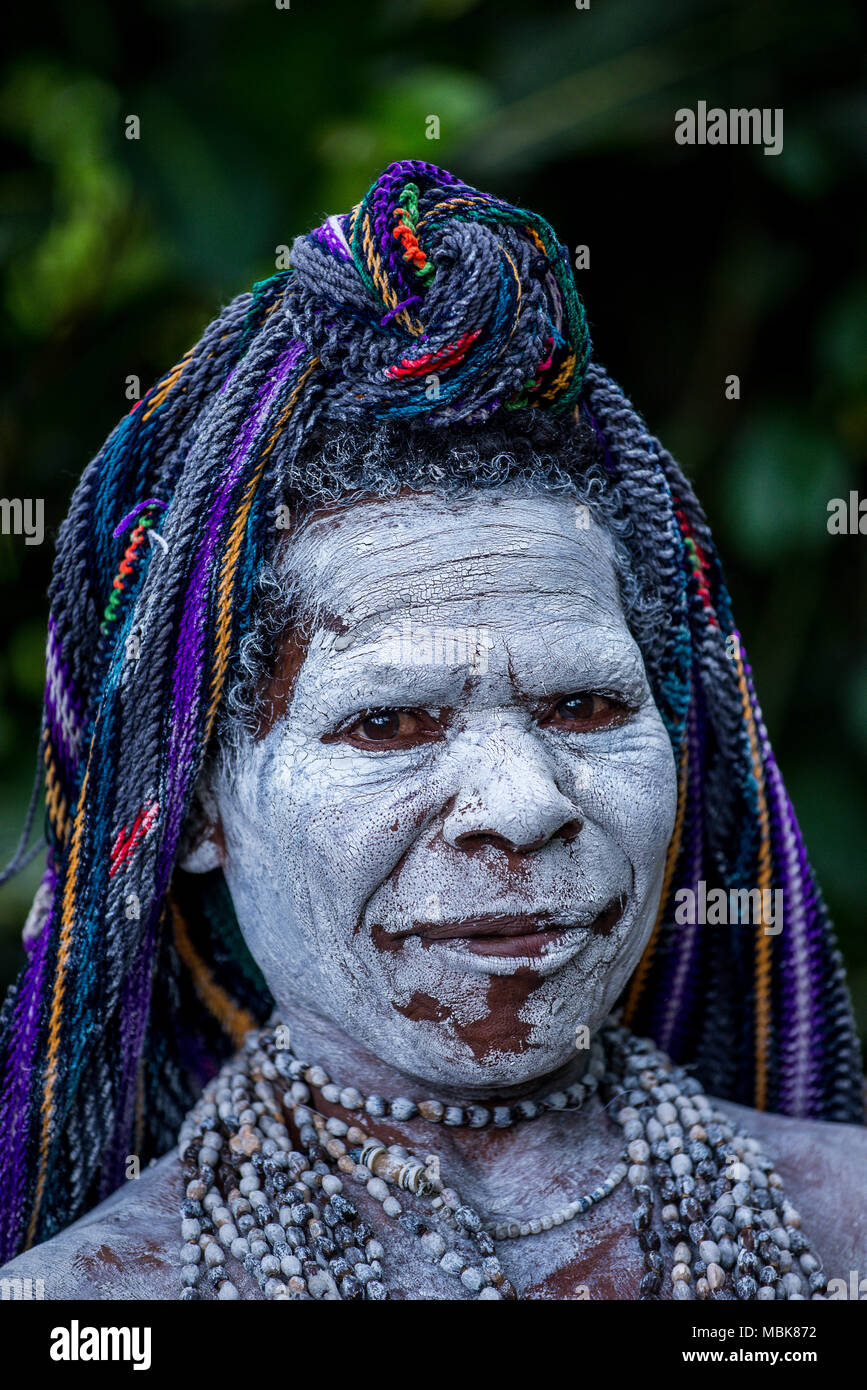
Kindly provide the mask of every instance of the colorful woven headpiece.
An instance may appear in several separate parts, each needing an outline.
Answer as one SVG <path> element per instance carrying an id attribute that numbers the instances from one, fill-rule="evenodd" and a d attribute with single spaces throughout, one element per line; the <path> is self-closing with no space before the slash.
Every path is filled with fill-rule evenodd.
<path id="1" fill-rule="evenodd" d="M 406 427 L 509 419 L 534 408 L 591 423 L 624 517 L 636 570 L 655 574 L 670 621 L 643 649 L 648 675 L 679 764 L 679 802 L 658 923 L 624 1000 L 629 1021 L 695 1067 L 708 1090 L 762 1108 L 838 1120 L 862 1118 L 859 1054 L 839 954 L 760 715 L 707 523 L 687 481 L 618 389 L 591 360 L 588 331 L 566 252 L 542 218 L 473 189 L 427 163 L 390 165 L 351 214 L 335 217 L 294 244 L 291 267 L 236 299 L 119 425 L 83 475 L 60 533 L 51 591 L 42 743 L 48 838 L 47 870 L 27 927 L 28 960 L 0 1018 L 0 1261 L 55 1232 L 121 1183 L 128 1153 L 146 1159 L 167 1149 L 200 1086 L 272 1005 L 263 981 L 243 945 L 221 871 L 199 877 L 175 872 L 179 840 L 240 643 L 250 626 L 256 578 L 273 543 L 275 510 L 289 492 L 304 497 L 304 475 L 296 463 L 317 422 L 409 420 Z M 677 925 L 674 894 L 701 881 L 728 889 L 783 889 L 786 927 L 776 936 L 748 926 Z"/>

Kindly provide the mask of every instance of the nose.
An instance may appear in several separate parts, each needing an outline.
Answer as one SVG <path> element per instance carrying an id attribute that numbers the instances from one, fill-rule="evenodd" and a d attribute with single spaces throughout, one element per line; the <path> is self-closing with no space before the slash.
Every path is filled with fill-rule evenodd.
<path id="1" fill-rule="evenodd" d="M 493 845 L 510 853 L 527 854 L 539 849 L 558 836 L 568 842 L 577 837 L 583 825 L 575 802 L 561 792 L 555 779 L 555 770 L 550 756 L 532 732 L 501 723 L 490 735 L 474 744 L 463 783 L 452 799 L 441 831 L 447 844 L 470 854 L 484 845 Z"/>

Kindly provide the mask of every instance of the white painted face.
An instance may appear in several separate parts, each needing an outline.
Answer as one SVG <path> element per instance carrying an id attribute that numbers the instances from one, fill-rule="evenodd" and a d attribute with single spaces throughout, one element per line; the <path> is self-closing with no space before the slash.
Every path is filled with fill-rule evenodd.
<path id="1" fill-rule="evenodd" d="M 316 522 L 287 550 L 318 616 L 288 703 L 264 737 L 250 741 L 240 767 L 217 775 L 210 794 L 221 823 L 219 854 L 245 939 L 287 1021 L 299 1001 L 337 1024 L 381 1059 L 417 1079 L 470 1093 L 533 1081 L 574 1058 L 577 1029 L 601 1025 L 638 960 L 653 925 L 676 807 L 675 760 L 621 606 L 609 537 L 598 526 L 577 526 L 575 506 L 566 499 L 477 493 L 458 503 L 418 494 L 366 503 Z"/>

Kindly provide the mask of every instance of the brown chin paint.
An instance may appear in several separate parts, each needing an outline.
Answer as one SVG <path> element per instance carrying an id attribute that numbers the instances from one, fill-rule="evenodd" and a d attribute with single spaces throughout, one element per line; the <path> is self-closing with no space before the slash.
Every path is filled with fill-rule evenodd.
<path id="1" fill-rule="evenodd" d="M 437 1001 L 430 995 L 422 991 L 416 991 L 411 998 L 407 1005 L 402 1006 L 397 1004 L 393 1006 L 397 1012 L 414 1021 L 435 1022 L 443 1022 L 451 1017 L 451 1010 L 443 1004 Z"/>
<path id="2" fill-rule="evenodd" d="M 468 1046 L 477 1061 L 482 1061 L 493 1054 L 512 1053 L 518 1056 L 536 1046 L 529 1041 L 532 1024 L 519 1019 L 519 1013 L 533 992 L 543 980 L 539 972 L 530 967 L 519 967 L 513 974 L 490 977 L 486 995 L 487 1011 L 482 1017 L 466 1023 L 458 1022 L 450 1008 L 422 992 L 417 990 L 406 1005 L 393 1004 L 393 1009 L 415 1022 L 449 1022 L 456 1037 Z"/>

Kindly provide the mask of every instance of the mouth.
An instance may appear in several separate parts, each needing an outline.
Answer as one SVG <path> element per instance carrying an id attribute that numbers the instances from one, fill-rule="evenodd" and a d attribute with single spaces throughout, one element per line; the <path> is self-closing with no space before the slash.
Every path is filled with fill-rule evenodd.
<path id="1" fill-rule="evenodd" d="M 495 957 L 529 962 L 551 955 L 572 954 L 588 936 L 607 936 L 622 916 L 626 906 L 626 896 L 620 893 L 592 918 L 584 923 L 555 921 L 551 913 L 517 914 L 486 914 L 464 919 L 434 923 L 416 922 L 406 929 L 387 933 L 380 927 L 375 930 L 377 938 L 387 935 L 389 946 L 393 947 L 409 937 L 416 937 L 427 947 L 444 946 L 478 957 Z"/>

